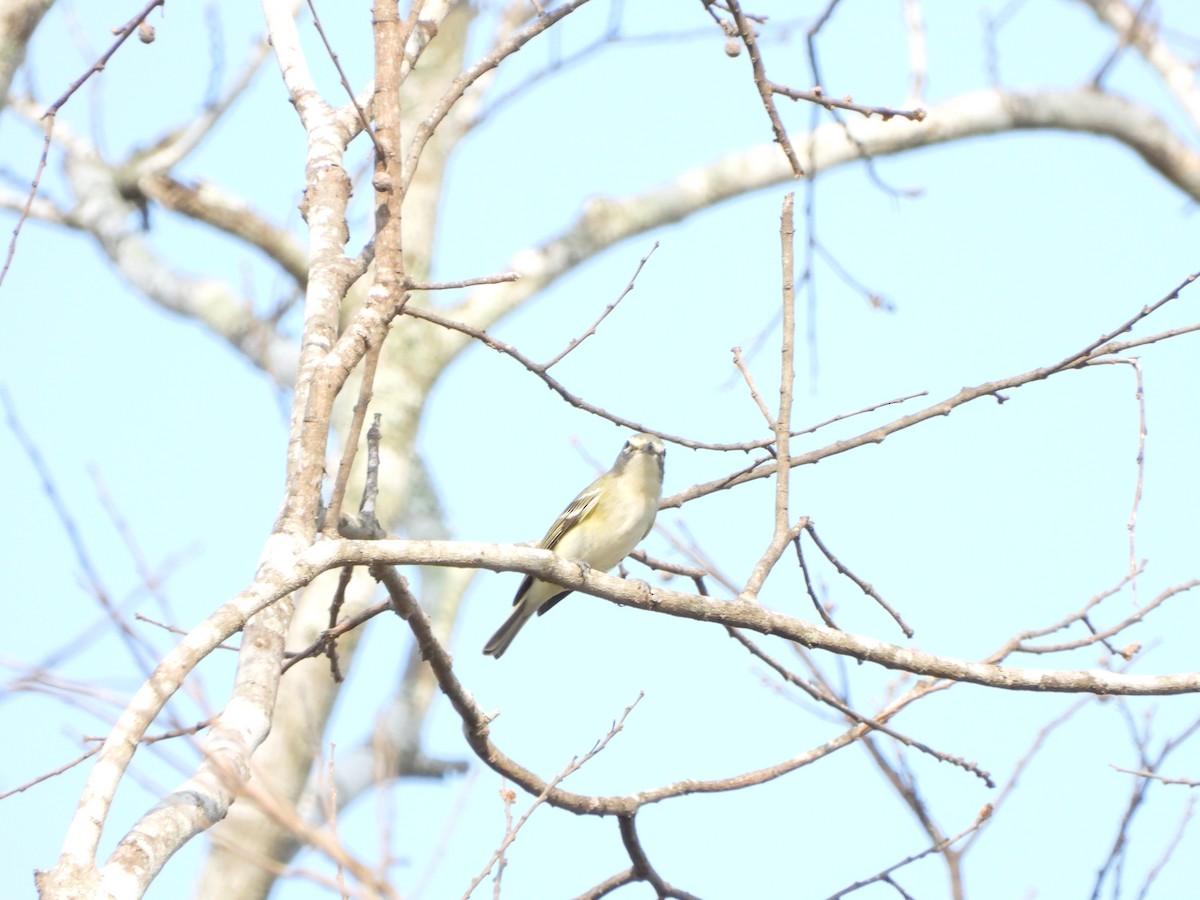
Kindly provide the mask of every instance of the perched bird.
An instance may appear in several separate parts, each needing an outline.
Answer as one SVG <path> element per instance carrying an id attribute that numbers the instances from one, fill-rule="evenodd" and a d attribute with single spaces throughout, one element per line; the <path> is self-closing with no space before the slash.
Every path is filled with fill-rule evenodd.
<path id="1" fill-rule="evenodd" d="M 649 532 L 655 519 L 662 490 L 665 448 L 660 438 L 647 434 L 635 434 L 627 441 L 610 471 L 602 475 L 576 497 L 556 520 L 538 546 L 552 551 L 563 558 L 582 562 L 599 571 L 608 571 L 624 559 Z M 484 647 L 483 652 L 498 659 L 506 650 L 520 629 L 536 613 L 542 615 L 572 591 L 526 575 L 515 595 L 513 611 Z"/>

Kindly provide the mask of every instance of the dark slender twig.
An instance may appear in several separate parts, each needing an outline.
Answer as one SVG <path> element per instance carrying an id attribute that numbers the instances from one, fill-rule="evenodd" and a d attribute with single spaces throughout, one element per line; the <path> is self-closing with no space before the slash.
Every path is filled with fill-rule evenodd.
<path id="1" fill-rule="evenodd" d="M 139 612 L 134 612 L 134 619 L 164 630 L 170 633 L 178 635 L 185 635 L 190 632 L 186 629 L 159 621 Z M 222 643 L 215 646 L 214 649 L 230 651 L 238 651 L 238 647 L 228 643 Z"/>
<path id="2" fill-rule="evenodd" d="M 1120 895 L 1122 871 L 1130 843 L 1130 831 L 1137 815 L 1145 806 L 1147 794 L 1156 779 L 1144 777 L 1141 773 L 1156 773 L 1172 753 L 1200 731 L 1200 718 L 1196 719 L 1178 735 L 1163 742 L 1157 753 L 1150 753 L 1151 721 L 1148 715 L 1143 729 L 1139 729 L 1128 704 L 1119 699 L 1117 708 L 1124 718 L 1138 756 L 1138 765 L 1128 801 L 1118 824 L 1117 831 L 1107 857 L 1097 873 L 1091 896 L 1092 900 L 1100 896 L 1106 879 L 1114 873 L 1115 886 L 1114 895 Z"/>
<path id="3" fill-rule="evenodd" d="M 521 818 L 513 826 L 510 820 L 503 840 L 481 872 L 473 880 L 464 893 L 464 900 L 466 900 L 497 863 L 503 865 L 504 853 L 516 838 L 517 834 L 537 808 L 544 802 L 557 785 L 581 768 L 605 748 L 612 739 L 623 730 L 626 719 L 645 695 L 640 693 L 624 710 L 619 718 L 614 721 L 608 733 L 596 742 L 591 749 L 580 757 L 573 758 L 561 772 L 548 782 L 544 788 Z"/>
<path id="4" fill-rule="evenodd" d="M 1155 0 L 1143 0 L 1134 12 L 1128 28 L 1120 36 L 1118 42 L 1098 68 L 1091 81 L 1093 89 L 1100 89 L 1103 81 L 1108 72 L 1124 52 L 1133 42 L 1142 25 L 1145 16 Z"/>
<path id="5" fill-rule="evenodd" d="M 103 70 L 111 58 L 132 33 L 133 34 L 153 10 L 165 4 L 165 0 L 150 0 L 146 7 L 123 26 L 115 30 L 116 39 L 111 46 L 48 107 L 42 118 L 47 122 L 41 157 L 32 180 L 28 197 L 12 233 L 4 265 L 0 272 L 0 285 L 2 285 L 14 258 L 17 240 L 37 194 L 41 178 L 47 163 L 54 124 L 58 112 L 79 88 L 93 75 Z"/>
<path id="6" fill-rule="evenodd" d="M 1100 642 L 1115 656 L 1130 659 L 1138 648 L 1137 644 L 1125 649 L 1115 649 L 1107 640 L 1135 624 L 1144 620 L 1147 614 L 1155 609 L 1171 597 L 1200 586 L 1200 579 L 1194 579 L 1171 586 L 1160 592 L 1155 598 L 1123 618 L 1115 624 L 1101 630 L 1096 629 L 1088 618 L 1088 611 L 1099 602 L 1115 594 L 1118 589 L 1131 581 L 1133 576 L 1126 576 L 1117 587 L 1104 592 L 1091 599 L 1085 607 L 1071 614 L 1050 628 L 1024 632 L 1017 636 L 1019 641 L 1013 649 L 1018 652 L 1037 654 L 1059 653 L 1084 647 Z M 1027 643 L 1029 639 L 1042 636 L 1067 627 L 1076 622 L 1083 622 L 1091 634 L 1084 638 L 1047 645 L 1034 645 Z"/>
<path id="7" fill-rule="evenodd" d="M 4 792 L 0 792 L 0 801 L 29 789 L 41 783 L 65 772 L 86 761 L 98 752 L 101 748 L 104 738 L 85 736 L 83 740 L 96 743 L 93 747 L 77 758 L 51 771 L 42 774 L 16 787 Z M 176 729 L 157 735 L 151 735 L 143 737 L 141 743 L 150 744 L 163 740 L 196 733 L 211 725 L 213 720 L 209 719 L 187 728 Z"/>
<path id="8" fill-rule="evenodd" d="M 1066 358 L 1051 368 L 1054 372 L 1082 365 L 1095 351 L 1105 349 L 1104 345 L 1121 334 L 1131 331 L 1140 322 L 1168 303 L 1179 298 L 1182 292 L 1200 277 L 1200 271 L 1187 276 L 1170 292 L 1155 302 L 1145 306 L 1121 325 L 1096 340 L 1072 356 Z"/>
<path id="9" fill-rule="evenodd" d="M 619 32 L 620 17 L 617 11 L 619 4 L 614 3 L 609 23 L 603 34 L 564 58 L 555 59 L 513 87 L 490 99 L 486 107 L 477 112 L 470 124 L 471 129 L 476 129 L 498 111 L 524 95 L 544 79 L 562 73 L 587 60 L 607 47 L 619 43 L 623 40 L 642 40 L 645 36 L 639 35 L 635 38 L 622 38 Z"/>
<path id="10" fill-rule="evenodd" d="M 56 485 L 48 466 L 39 450 L 18 419 L 15 405 L 7 390 L 0 385 L 0 404 L 4 407 L 7 424 L 38 476 L 42 489 L 55 513 L 73 551 L 76 561 L 83 571 L 90 591 L 116 630 L 132 658 L 146 677 L 153 670 L 156 651 L 124 618 L 101 579 L 99 572 L 94 564 L 75 521 Z M 62 659 L 61 653 L 41 662 L 39 668 L 50 668 Z"/>
<path id="11" fill-rule="evenodd" d="M 74 553 L 76 563 L 80 566 L 92 592 L 107 601 L 108 595 L 84 542 L 75 520 L 58 490 L 54 479 L 39 449 L 25 429 L 17 415 L 16 407 L 6 387 L 0 385 L 0 403 L 4 408 L 8 427 L 38 476 L 42 490 L 54 511 Z M 50 667 L 50 663 L 43 663 L 42 667 Z"/>
<path id="12" fill-rule="evenodd" d="M 42 774 L 14 788 L 0 793 L 0 801 L 29 789 L 56 776 L 64 773 L 86 761 L 98 752 L 101 748 L 102 744 L 98 744 L 77 758 L 51 771 Z"/>
<path id="13" fill-rule="evenodd" d="M 1056 730 L 1069 721 L 1087 704 L 1095 701 L 1096 697 L 1082 697 L 1071 704 L 1059 715 L 1042 726 L 1028 748 L 1004 781 L 999 792 L 991 802 L 993 811 L 999 810 L 1014 793 L 1024 773 L 1044 746 L 1049 738 Z M 965 854 L 981 836 L 975 832 L 959 849 L 959 854 Z"/>
<path id="14" fill-rule="evenodd" d="M 1124 652 L 1119 650 L 1108 641 L 1106 636 L 1101 634 L 1100 632 L 1092 622 L 1089 616 L 1085 614 L 1079 619 L 1089 631 L 1095 640 L 1100 642 L 1108 652 L 1114 656 L 1124 656 Z"/>
<path id="15" fill-rule="evenodd" d="M 430 310 L 410 305 L 404 309 L 403 314 L 424 320 L 467 335 L 477 340 L 489 348 L 512 358 L 538 377 L 570 405 L 602 417 L 616 424 L 631 430 L 652 433 L 670 442 L 690 448 L 720 451 L 744 451 L 763 446 L 771 439 L 735 444 L 720 444 L 696 441 L 682 436 L 667 434 L 653 429 L 643 423 L 610 413 L 602 408 L 588 402 L 566 390 L 561 383 L 542 370 L 542 366 L 527 357 L 514 347 L 493 337 L 483 330 L 442 316 Z"/>
<path id="16" fill-rule="evenodd" d="M 537 17 L 529 26 L 493 47 L 485 57 L 465 70 L 453 81 L 428 115 L 417 127 L 408 148 L 408 155 L 404 163 L 405 183 L 398 188 L 403 192 L 407 191 L 408 183 L 416 171 L 416 166 L 426 145 L 447 115 L 471 86 L 485 74 L 500 65 L 503 60 L 517 52 L 530 41 L 585 4 L 589 0 L 569 0 L 562 5 Z"/>
<path id="17" fill-rule="evenodd" d="M 887 406 L 901 404 L 920 397 L 928 396 L 929 391 L 921 391 L 873 404 L 848 413 L 842 413 L 802 429 L 791 432 L 792 437 L 813 433 L 831 424 L 874 411 Z"/>
<path id="18" fill-rule="evenodd" d="M 392 605 L 390 601 L 384 600 L 371 606 L 357 614 L 346 619 L 319 635 L 315 641 L 304 649 L 287 654 L 287 658 L 282 666 L 282 671 L 286 671 L 303 659 L 313 657 L 323 652 L 326 645 L 339 636 L 358 627 L 378 615 L 391 609 Z"/>
<path id="19" fill-rule="evenodd" d="M 841 630 L 832 619 L 831 615 L 817 596 L 803 552 L 799 534 L 792 541 L 808 595 L 814 607 L 823 621 L 828 627 Z"/>
<path id="20" fill-rule="evenodd" d="M 123 26 L 114 30 L 117 40 L 95 61 L 91 67 L 80 76 L 48 107 L 44 117 L 53 117 L 71 97 L 92 75 L 103 71 L 111 57 L 136 30 L 155 8 L 165 5 L 166 0 L 151 0 L 146 6 Z"/>
<path id="21" fill-rule="evenodd" d="M 824 108 L 840 126 L 847 141 L 854 146 L 865 167 L 869 178 L 879 188 L 895 198 L 911 192 L 900 191 L 886 184 L 879 174 L 874 159 L 863 143 L 840 114 L 841 110 L 855 111 L 867 117 L 877 112 L 886 119 L 888 112 L 919 121 L 926 116 L 924 109 L 917 109 L 906 112 L 867 107 L 858 107 L 847 98 L 842 102 L 829 102 L 821 104 Z M 821 86 L 824 82 L 818 59 L 816 40 L 819 34 L 831 17 L 841 0 L 829 0 L 827 6 L 816 18 L 806 32 L 806 47 L 809 64 L 815 86 L 811 92 L 829 98 Z M 818 106 L 814 105 L 810 125 L 809 157 L 813 158 Z M 809 231 L 811 249 L 816 250 L 815 227 Z M 809 178 L 810 196 L 815 179 Z M 811 97 L 796 97 L 806 100 L 816 103 Z"/>
<path id="22" fill-rule="evenodd" d="M 345 494 L 368 407 L 372 398 L 374 381 L 381 353 L 382 340 L 369 347 L 363 360 L 363 373 L 350 424 L 345 437 L 345 442 L 334 485 L 331 492 L 329 505 L 325 515 L 324 531 L 327 538 L 336 538 L 341 522 L 341 513 Z"/>
<path id="23" fill-rule="evenodd" d="M 345 601 L 345 594 L 353 574 L 354 566 L 346 566 L 341 569 L 337 586 L 329 610 L 329 624 L 325 634 L 329 634 L 337 623 L 340 611 Z M 344 677 L 340 668 L 335 639 L 331 637 L 324 642 L 324 652 L 330 662 L 331 676 L 336 683 L 343 683 Z"/>
<path id="24" fill-rule="evenodd" d="M 145 735 L 140 739 L 140 744 L 151 745 L 163 741 L 197 734 L 201 731 L 212 726 L 218 719 L 220 715 L 215 715 L 190 725 L 179 727 L 155 734 Z M 106 740 L 106 737 L 85 735 L 82 739 L 88 742 L 95 742 L 99 744 Z"/>
<path id="25" fill-rule="evenodd" d="M 827 446 L 792 458 L 790 465 L 795 466 L 812 463 L 870 443 L 880 443 L 889 436 L 920 422 L 949 414 L 953 409 L 979 398 L 990 396 L 999 398 L 1001 391 L 1046 379 L 1063 371 L 1095 364 L 1097 359 L 1129 348 L 1174 336 L 1180 329 L 1131 342 L 1116 342 L 1112 339 L 1126 331 L 1171 300 L 1177 299 L 1183 290 L 1200 277 L 1200 272 L 1188 276 L 1170 293 L 1155 303 L 1147 306 L 1116 329 L 1102 336 L 1082 350 L 1055 363 L 1018 375 L 962 389 L 955 394 L 931 406 L 851 438 L 837 441 Z M 775 469 L 774 460 L 764 460 L 747 471 L 731 474 L 710 482 L 699 484 L 662 500 L 660 509 L 672 508 L 719 490 L 729 489 L 743 483 L 772 475 Z M 1200 325 L 1186 327 L 1185 331 L 1200 331 Z"/>
<path id="26" fill-rule="evenodd" d="M 339 57 L 333 49 L 323 28 L 313 0 L 306 0 L 313 18 L 313 23 L 340 78 L 341 83 L 356 111 L 362 128 L 367 134 L 374 146 L 376 153 L 380 156 L 384 156 L 384 151 L 375 132 L 370 126 L 367 114 L 359 103 L 357 98 L 340 63 Z"/>
<path id="27" fill-rule="evenodd" d="M 773 437 L 735 443 L 718 443 L 701 441 L 656 430 L 643 423 L 610 413 L 606 410 L 587 401 L 567 390 L 561 383 L 544 371 L 544 366 L 527 357 L 515 347 L 490 335 L 486 330 L 443 316 L 436 312 L 408 304 L 402 313 L 469 336 L 491 349 L 511 358 L 535 375 L 568 404 L 599 416 L 630 430 L 652 433 L 681 447 L 722 452 L 744 452 L 769 447 L 774 441 Z M 812 433 L 830 424 L 923 396 L 928 396 L 927 390 L 870 405 L 852 412 L 840 414 L 816 424 L 790 433 L 794 436 Z M 761 462 L 751 466 L 744 472 L 739 472 L 725 477 L 733 478 L 748 474 L 756 469 Z"/>
<path id="28" fill-rule="evenodd" d="M 737 0 L 727 0 L 727 8 L 731 14 L 737 27 L 737 33 L 746 47 L 752 68 L 754 81 L 772 128 L 775 142 L 779 144 L 787 159 L 795 178 L 801 179 L 805 178 L 805 173 L 776 108 L 773 95 L 778 87 L 767 79 L 764 66 L 753 28 L 742 11 Z"/>
<path id="29" fill-rule="evenodd" d="M 1194 814 L 1196 805 L 1196 796 L 1191 796 L 1188 800 L 1186 807 L 1180 819 L 1174 834 L 1163 850 L 1159 857 L 1147 872 L 1142 886 L 1138 894 L 1137 900 L 1145 900 L 1149 895 L 1150 888 L 1157 877 L 1176 851 Z"/>
<path id="30" fill-rule="evenodd" d="M 652 247 L 640 260 L 630 280 L 619 296 L 609 305 L 604 310 L 591 326 L 579 338 L 573 338 L 561 352 L 547 363 L 542 364 L 540 371 L 545 372 L 558 363 L 589 337 L 595 334 L 597 328 L 604 320 L 634 288 L 638 277 L 650 257 L 659 247 L 659 242 L 655 241 Z"/>
<path id="31" fill-rule="evenodd" d="M 30 187 L 27 198 L 12 232 L 4 265 L 0 272 L 0 285 L 2 285 L 14 259 L 17 241 L 23 226 L 29 215 L 40 185 L 41 178 L 47 165 L 49 150 L 51 145 L 55 116 L 49 116 L 46 120 L 42 151 Z"/>
<path id="32" fill-rule="evenodd" d="M 729 629 L 730 635 L 787 682 L 803 691 L 815 701 L 830 707 L 852 722 L 888 736 L 900 743 L 930 756 L 939 761 L 948 763 L 974 775 L 981 780 L 990 788 L 994 788 L 995 784 L 990 774 L 977 765 L 957 756 L 937 750 L 930 746 L 893 729 L 878 718 L 874 718 L 858 713 L 843 700 L 835 695 L 828 687 L 818 688 L 798 676 L 736 629 Z"/>
<path id="33" fill-rule="evenodd" d="M 899 869 L 934 853 L 942 852 L 963 838 L 979 829 L 988 820 L 993 810 L 989 803 L 981 809 L 974 823 L 955 836 L 937 842 L 919 853 L 910 856 L 868 878 L 856 882 L 832 894 L 827 900 L 836 900 L 873 883 L 884 882 L 894 885 L 890 876 Z"/>
<path id="34" fill-rule="evenodd" d="M 88 470 L 97 490 L 100 501 L 133 561 L 145 590 L 157 603 L 162 615 L 170 620 L 178 618 L 168 598 L 162 589 L 159 577 L 152 568 L 135 535 L 132 528 L 119 508 L 98 466 L 90 463 Z"/>
<path id="35" fill-rule="evenodd" d="M 872 290 L 853 277 L 849 272 L 814 236 L 813 244 L 814 250 L 843 282 L 863 296 L 872 308 L 888 312 L 894 312 L 896 308 L 895 304 L 890 301 L 881 294 Z"/>
<path id="36" fill-rule="evenodd" d="M 828 548 L 819 538 L 811 521 L 806 520 L 802 529 L 808 533 L 819 550 L 824 555 L 840 574 L 848 578 L 856 584 L 863 592 L 874 600 L 890 615 L 908 639 L 913 637 L 914 631 L 903 619 L 898 612 L 883 599 L 872 585 L 860 578 L 845 566 Z"/>
<path id="37" fill-rule="evenodd" d="M 917 122 L 923 121 L 928 116 L 924 109 L 905 110 L 882 106 L 873 106 L 858 104 L 848 97 L 837 99 L 829 96 L 820 88 L 808 91 L 799 90 L 773 82 L 767 82 L 771 91 L 794 100 L 804 100 L 828 109 L 839 109 L 858 113 L 868 118 L 876 114 L 886 121 L 898 117 Z"/>

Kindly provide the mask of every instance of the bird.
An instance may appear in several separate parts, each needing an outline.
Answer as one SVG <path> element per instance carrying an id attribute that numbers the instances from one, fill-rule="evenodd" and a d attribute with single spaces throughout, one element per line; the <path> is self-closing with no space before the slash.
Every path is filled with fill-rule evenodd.
<path id="1" fill-rule="evenodd" d="M 605 573 L 621 562 L 652 529 L 661 496 L 666 451 L 663 442 L 654 435 L 639 432 L 628 439 L 611 469 L 578 494 L 557 519 L 537 546 L 567 559 L 580 562 Z M 483 648 L 483 653 L 499 659 L 520 630 L 535 614 L 542 615 L 572 592 L 558 585 L 526 576 L 515 594 L 512 612 Z"/>

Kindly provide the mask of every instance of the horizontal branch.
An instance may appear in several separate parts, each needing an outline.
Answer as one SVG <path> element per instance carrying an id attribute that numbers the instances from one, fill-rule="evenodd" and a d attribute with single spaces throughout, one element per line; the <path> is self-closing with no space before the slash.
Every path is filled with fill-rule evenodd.
<path id="1" fill-rule="evenodd" d="M 1129 147 L 1166 180 L 1192 199 L 1200 201 L 1200 155 L 1162 118 L 1146 106 L 1101 90 L 1083 89 L 1013 92 L 991 89 L 958 95 L 928 109 L 924 122 L 884 122 L 878 118 L 829 123 L 795 139 L 802 168 L 814 176 L 868 156 L 877 158 L 972 138 L 1026 130 L 1045 130 L 1098 135 Z M 794 174 L 774 142 L 766 142 L 730 154 L 687 171 L 638 195 L 590 198 L 577 219 L 544 245 L 522 251 L 505 265 L 523 276 L 519 282 L 473 292 L 451 315 L 476 327 L 487 327 L 587 259 L 628 238 L 689 218 L 722 202 L 791 180 Z"/>
<path id="2" fill-rule="evenodd" d="M 862 433 L 790 458 L 790 467 L 816 463 L 822 460 L 868 444 L 880 444 L 889 436 L 924 421 L 948 415 L 959 406 L 984 397 L 1003 399 L 1001 392 L 1046 379 L 1059 373 L 1110 360 L 1111 354 L 1195 331 L 1197 326 L 1189 325 L 1126 342 L 1115 341 L 1116 336 L 1127 332 L 1159 308 L 1180 297 L 1181 293 L 1200 278 L 1200 271 L 1189 275 L 1164 297 L 1143 307 L 1125 322 L 1081 349 L 1054 363 L 1017 375 L 961 389 L 955 394 L 927 407 Z M 767 457 L 737 472 L 689 488 L 663 499 L 659 508 L 674 508 L 717 491 L 730 489 L 744 483 L 773 476 L 778 469 L 774 457 Z"/>
<path id="3" fill-rule="evenodd" d="M 440 541 L 389 540 L 372 542 L 318 543 L 301 555 L 305 569 L 325 569 L 348 564 L 435 565 L 489 569 L 495 571 L 518 571 L 627 606 L 781 637 L 814 649 L 821 649 L 914 674 L 1011 690 L 1112 695 L 1164 695 L 1200 692 L 1200 672 L 1159 675 L 1120 674 L 1104 670 L 1061 671 L 982 664 L 910 649 L 787 616 L 743 600 L 720 600 L 652 587 L 643 582 L 624 579 L 585 569 L 548 551 L 512 545 Z"/>
<path id="4" fill-rule="evenodd" d="M 194 667 L 215 647 L 245 626 L 250 619 L 329 569 L 350 565 L 416 565 L 518 571 L 626 606 L 771 635 L 893 669 L 929 677 L 1010 690 L 1140 696 L 1200 693 L 1200 672 L 1156 675 L 1133 675 L 1102 670 L 1064 671 L 1012 667 L 973 662 L 913 650 L 790 617 L 741 599 L 721 600 L 659 588 L 597 572 L 544 550 L 505 544 L 390 539 L 381 541 L 319 541 L 290 557 L 277 539 L 270 561 L 257 581 L 217 610 L 165 655 L 148 680 L 137 690 L 101 748 L 70 826 L 58 867 L 43 874 L 43 888 L 103 877 L 93 858 L 117 787 L 149 726 Z M 821 747 L 776 767 L 714 782 L 687 781 L 617 798 L 564 798 L 557 789 L 551 801 L 588 814 L 632 814 L 639 806 L 686 794 L 729 790 L 777 777 L 827 752 Z M 450 656 L 429 632 L 421 647 L 442 682 L 458 683 L 451 670 Z M 536 793 L 545 785 L 534 774 L 505 760 L 504 771 Z M 493 765 L 484 719 L 473 732 L 467 728 L 484 760 Z M 126 867 L 110 863 L 103 872 L 109 877 L 124 876 Z M 418 607 L 404 612 L 429 626 L 423 612 Z"/>

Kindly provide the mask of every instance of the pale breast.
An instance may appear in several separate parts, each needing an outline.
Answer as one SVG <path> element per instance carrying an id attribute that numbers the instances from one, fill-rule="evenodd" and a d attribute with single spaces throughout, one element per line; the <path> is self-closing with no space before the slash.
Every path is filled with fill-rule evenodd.
<path id="1" fill-rule="evenodd" d="M 599 507 L 588 519 L 597 518 L 604 523 L 604 527 L 588 527 L 573 529 L 567 533 L 555 548 L 556 553 L 566 558 L 583 560 L 590 566 L 602 571 L 611 569 L 633 550 L 650 528 L 656 515 L 661 482 L 656 465 L 639 466 L 638 470 L 625 473 L 627 479 L 637 479 L 623 489 L 619 488 L 606 492 Z"/>

